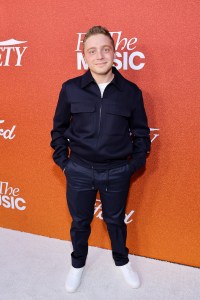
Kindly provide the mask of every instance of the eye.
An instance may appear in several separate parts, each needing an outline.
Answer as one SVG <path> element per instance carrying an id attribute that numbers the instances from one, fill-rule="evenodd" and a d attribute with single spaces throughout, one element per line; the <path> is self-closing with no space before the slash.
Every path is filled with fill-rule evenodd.
<path id="1" fill-rule="evenodd" d="M 90 51 L 89 49 L 89 54 L 94 54 L 96 52 L 94 51 L 96 50 L 92 49 Z"/>
<path id="2" fill-rule="evenodd" d="M 109 52 L 110 50 L 111 49 L 107 47 L 105 48 L 104 49 L 105 52 Z"/>

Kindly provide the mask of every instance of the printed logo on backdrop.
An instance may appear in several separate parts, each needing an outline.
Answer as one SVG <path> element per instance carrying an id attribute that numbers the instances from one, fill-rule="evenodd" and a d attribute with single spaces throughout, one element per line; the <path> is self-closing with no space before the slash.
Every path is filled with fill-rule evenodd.
<path id="1" fill-rule="evenodd" d="M 21 211 L 26 209 L 26 201 L 21 197 L 20 196 L 20 190 L 18 187 L 14 188 L 10 186 L 8 182 L 1 182 L 0 180 L 0 208 L 1 206 L 8 209 L 14 209 L 21 210 Z"/>
<path id="2" fill-rule="evenodd" d="M 124 37 L 122 31 L 117 31 L 119 32 L 110 32 L 111 35 L 115 41 L 116 58 L 114 59 L 114 63 L 117 69 L 121 69 L 126 70 L 131 69 L 136 70 L 140 70 L 144 67 L 145 63 L 144 61 L 145 57 L 144 53 L 143 53 L 137 49 L 137 45 L 138 39 L 137 37 L 133 37 L 129 39 L 126 37 Z M 78 36 L 77 45 L 75 52 L 77 52 L 77 69 L 79 70 L 83 70 L 81 69 L 87 70 L 88 66 L 85 62 L 83 56 L 81 48 L 82 46 L 83 40 L 85 33 L 77 33 Z"/>
<path id="3" fill-rule="evenodd" d="M 97 200 L 95 201 L 100 203 L 95 203 L 94 215 L 101 220 L 103 220 L 102 211 L 102 207 L 101 200 L 99 199 L 95 199 Z M 124 222 L 127 224 L 131 223 L 134 220 L 130 219 L 134 212 L 134 210 L 132 210 L 127 214 L 125 214 L 125 217 Z"/>
<path id="4" fill-rule="evenodd" d="M 5 128 L 6 127 L 2 128 L 1 127 L 4 125 L 1 125 L 2 124 L 6 121 L 4 120 L 0 120 L 0 134 L 0 138 L 3 137 L 4 139 L 8 139 L 12 140 L 15 136 L 14 131 L 16 127 L 16 125 L 13 125 L 11 129 Z"/>
<path id="5" fill-rule="evenodd" d="M 14 39 L 10 39 L 5 41 L 0 41 L 0 66 L 22 66 L 22 57 L 24 56 L 25 50 L 29 47 L 21 45 L 27 43 L 27 41 L 19 41 Z"/>
<path id="6" fill-rule="evenodd" d="M 161 129 L 155 128 L 150 128 L 150 136 L 152 131 L 153 135 L 153 138 L 151 138 L 151 143 L 157 138 L 159 137 L 159 133 L 157 132 Z"/>

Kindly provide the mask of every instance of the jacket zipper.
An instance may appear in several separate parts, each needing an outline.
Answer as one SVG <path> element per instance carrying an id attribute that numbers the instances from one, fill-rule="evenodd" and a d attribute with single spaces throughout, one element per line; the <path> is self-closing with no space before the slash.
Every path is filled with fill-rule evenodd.
<path id="1" fill-rule="evenodd" d="M 100 109 L 99 114 L 100 112 L 99 119 L 99 123 L 98 134 L 98 138 L 99 136 L 100 131 L 101 117 L 102 104 L 102 100 L 99 101 L 101 101 L 100 105 Z M 101 94 L 101 100 L 103 98 Z"/>

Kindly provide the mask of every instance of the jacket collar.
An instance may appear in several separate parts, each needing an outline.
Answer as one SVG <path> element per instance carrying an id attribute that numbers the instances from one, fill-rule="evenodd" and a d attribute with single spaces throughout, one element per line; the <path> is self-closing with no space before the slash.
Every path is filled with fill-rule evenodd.
<path id="1" fill-rule="evenodd" d="M 116 68 L 116 67 L 113 66 L 112 69 L 113 74 L 115 75 L 112 81 L 110 82 L 113 84 L 120 90 L 123 90 L 123 84 L 124 78 Z M 82 75 L 81 86 L 81 88 L 84 88 L 92 82 L 96 83 L 95 82 L 95 81 L 89 69 L 85 74 Z"/>

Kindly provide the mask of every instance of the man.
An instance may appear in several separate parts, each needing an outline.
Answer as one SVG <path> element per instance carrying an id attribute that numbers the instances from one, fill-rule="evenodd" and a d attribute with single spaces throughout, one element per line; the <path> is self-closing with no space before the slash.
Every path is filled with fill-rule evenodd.
<path id="1" fill-rule="evenodd" d="M 113 39 L 106 28 L 99 26 L 93 26 L 86 34 L 83 41 L 83 55 L 89 69 L 84 75 L 71 79 L 63 83 L 60 93 L 54 117 L 54 124 L 51 133 L 52 138 L 51 147 L 55 150 L 53 156 L 55 163 L 59 165 L 67 177 L 67 201 L 72 220 L 70 232 L 73 248 L 71 255 L 72 265 L 68 274 L 65 286 L 68 292 L 74 292 L 80 284 L 81 278 L 85 265 L 88 252 L 88 240 L 91 230 L 90 224 L 93 218 L 97 191 L 99 190 L 102 206 L 103 218 L 106 224 L 111 242 L 113 259 L 116 266 L 122 273 L 127 283 L 134 288 L 139 287 L 140 281 L 137 273 L 132 270 L 128 256 L 129 250 L 126 246 L 127 229 L 124 222 L 126 202 L 129 188 L 131 175 L 146 164 L 146 155 L 150 150 L 150 134 L 141 91 L 135 84 L 125 79 L 113 65 L 115 54 L 115 48 Z"/>

